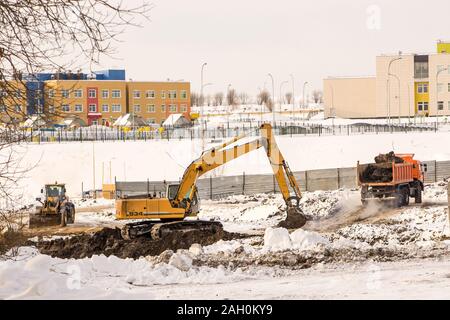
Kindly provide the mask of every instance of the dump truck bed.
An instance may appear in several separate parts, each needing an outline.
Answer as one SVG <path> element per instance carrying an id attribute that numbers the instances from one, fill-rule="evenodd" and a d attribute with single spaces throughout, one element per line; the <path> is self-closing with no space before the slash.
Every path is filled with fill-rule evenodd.
<path id="1" fill-rule="evenodd" d="M 392 186 L 404 183 L 408 183 L 414 180 L 413 171 L 414 164 L 410 163 L 393 163 L 386 163 L 376 164 L 378 163 L 360 164 L 358 162 L 357 169 L 357 177 L 359 186 Z M 364 175 L 364 174 L 369 166 L 375 170 L 375 174 L 370 177 Z M 373 177 L 379 177 L 379 179 L 373 179 Z"/>

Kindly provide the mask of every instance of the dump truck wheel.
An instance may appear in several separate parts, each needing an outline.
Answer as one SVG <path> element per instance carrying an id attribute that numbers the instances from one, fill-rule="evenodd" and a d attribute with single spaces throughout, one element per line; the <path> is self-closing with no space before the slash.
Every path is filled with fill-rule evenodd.
<path id="1" fill-rule="evenodd" d="M 399 207 L 398 208 L 402 207 L 402 206 L 404 202 L 404 197 L 402 192 L 401 191 L 395 194 L 395 199 L 394 201 L 395 207 Z"/>
<path id="2" fill-rule="evenodd" d="M 416 189 L 415 198 L 415 203 L 419 204 L 422 203 L 422 190 L 419 188 Z"/>
<path id="3" fill-rule="evenodd" d="M 408 188 L 404 188 L 403 191 L 403 205 L 408 206 L 409 204 L 410 199 L 409 194 L 409 190 Z"/>

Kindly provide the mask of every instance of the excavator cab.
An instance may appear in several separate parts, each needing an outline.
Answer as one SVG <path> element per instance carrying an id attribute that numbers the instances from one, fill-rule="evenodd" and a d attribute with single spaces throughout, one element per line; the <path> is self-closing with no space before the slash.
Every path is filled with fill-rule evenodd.
<path id="1" fill-rule="evenodd" d="M 195 189 L 193 198 L 192 199 L 189 204 L 189 202 L 189 194 L 186 194 L 186 195 L 182 202 L 182 206 L 186 208 L 189 206 L 189 211 L 188 209 L 187 215 L 196 215 L 199 211 L 199 204 L 198 193 L 196 187 L 194 186 Z M 181 184 L 169 184 L 166 188 L 166 195 L 170 202 L 176 199 L 180 185 Z"/>

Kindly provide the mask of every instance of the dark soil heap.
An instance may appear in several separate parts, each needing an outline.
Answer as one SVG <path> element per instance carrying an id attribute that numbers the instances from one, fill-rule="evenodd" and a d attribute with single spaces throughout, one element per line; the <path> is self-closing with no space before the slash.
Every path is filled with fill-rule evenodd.
<path id="1" fill-rule="evenodd" d="M 153 240 L 147 237 L 141 237 L 131 240 L 124 240 L 121 235 L 120 229 L 105 228 L 93 234 L 85 234 L 79 235 L 69 238 L 38 242 L 34 244 L 42 254 L 46 254 L 54 257 L 79 259 L 96 255 L 104 254 L 106 256 L 114 255 L 120 258 L 130 258 L 137 259 L 142 256 L 157 255 L 168 249 L 175 251 L 178 249 L 188 249 L 192 244 L 197 243 L 205 246 L 216 242 L 221 239 L 228 240 L 241 237 L 239 235 L 223 231 L 215 234 L 208 234 L 204 232 L 192 231 L 181 234 L 176 232 L 167 236 L 160 240 Z"/>
<path id="2" fill-rule="evenodd" d="M 364 170 L 361 175 L 361 180 L 364 182 L 388 182 L 392 181 L 393 176 L 392 175 L 392 163 L 403 163 L 404 161 L 403 159 L 396 156 L 393 151 L 386 154 L 380 154 L 374 158 L 376 164 L 369 164 Z"/>

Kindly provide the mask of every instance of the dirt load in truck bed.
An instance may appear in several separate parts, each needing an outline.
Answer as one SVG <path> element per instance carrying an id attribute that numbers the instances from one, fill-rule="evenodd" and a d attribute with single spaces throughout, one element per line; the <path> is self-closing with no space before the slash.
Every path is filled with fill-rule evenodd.
<path id="1" fill-rule="evenodd" d="M 392 181 L 393 177 L 392 166 L 392 162 L 397 163 L 403 163 L 404 161 L 402 158 L 395 156 L 394 152 L 392 151 L 386 154 L 380 154 L 374 158 L 375 163 L 366 165 L 361 174 L 360 178 L 361 182 L 370 183 L 383 183 Z"/>

